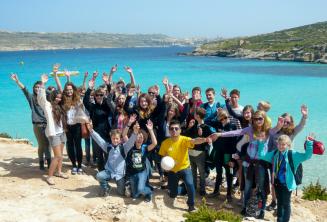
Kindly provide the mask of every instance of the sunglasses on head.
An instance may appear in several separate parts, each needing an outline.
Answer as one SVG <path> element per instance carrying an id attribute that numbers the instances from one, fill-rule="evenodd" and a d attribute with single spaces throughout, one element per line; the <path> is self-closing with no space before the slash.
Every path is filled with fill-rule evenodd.
<path id="1" fill-rule="evenodd" d="M 105 95 L 103 94 L 97 94 L 94 96 L 99 97 L 103 97 Z"/>
<path id="2" fill-rule="evenodd" d="M 177 127 L 170 127 L 169 130 L 172 131 L 177 131 L 181 128 Z"/>

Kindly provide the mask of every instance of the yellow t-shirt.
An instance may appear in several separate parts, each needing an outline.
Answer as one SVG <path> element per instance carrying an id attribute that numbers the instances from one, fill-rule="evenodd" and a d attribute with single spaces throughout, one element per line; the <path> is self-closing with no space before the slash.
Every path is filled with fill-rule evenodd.
<path id="1" fill-rule="evenodd" d="M 192 138 L 183 136 L 179 136 L 179 139 L 176 141 L 172 141 L 171 138 L 168 138 L 162 142 L 159 152 L 160 155 L 164 157 L 165 156 L 169 156 L 173 158 L 175 162 L 175 167 L 171 170 L 176 173 L 177 172 L 187 168 L 190 166 L 189 156 L 188 153 L 188 149 L 194 147 L 194 144 L 191 143 Z"/>

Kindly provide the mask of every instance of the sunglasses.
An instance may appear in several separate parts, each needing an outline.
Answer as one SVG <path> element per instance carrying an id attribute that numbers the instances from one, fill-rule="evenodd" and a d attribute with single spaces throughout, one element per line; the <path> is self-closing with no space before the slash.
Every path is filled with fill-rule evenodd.
<path id="1" fill-rule="evenodd" d="M 228 117 L 223 117 L 218 120 L 221 121 L 228 119 Z"/>
<path id="2" fill-rule="evenodd" d="M 154 95 L 156 93 L 152 92 L 148 92 L 149 95 Z"/>
<path id="3" fill-rule="evenodd" d="M 261 117 L 257 117 L 259 118 L 253 118 L 254 121 L 263 121 L 265 119 Z"/>
<path id="4" fill-rule="evenodd" d="M 287 125 L 291 124 L 291 122 L 289 121 L 284 121 L 284 124 Z"/>
<path id="5" fill-rule="evenodd" d="M 177 127 L 170 127 L 169 130 L 172 131 L 177 131 L 181 128 Z"/>
<path id="6" fill-rule="evenodd" d="M 97 94 L 94 96 L 99 97 L 103 97 L 105 95 L 103 94 Z"/>

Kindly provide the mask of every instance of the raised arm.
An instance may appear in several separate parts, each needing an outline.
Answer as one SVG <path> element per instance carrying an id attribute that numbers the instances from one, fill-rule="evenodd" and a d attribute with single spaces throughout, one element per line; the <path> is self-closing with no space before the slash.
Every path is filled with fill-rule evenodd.
<path id="1" fill-rule="evenodd" d="M 88 72 L 85 72 L 84 74 L 82 86 L 83 89 L 86 89 L 86 80 L 88 76 Z"/>
<path id="2" fill-rule="evenodd" d="M 298 133 L 302 131 L 306 123 L 306 122 L 308 115 L 308 109 L 306 105 L 302 105 L 301 108 L 302 117 L 301 120 L 298 125 L 294 128 L 294 132 L 293 135 L 295 137 Z"/>
<path id="3" fill-rule="evenodd" d="M 151 120 L 148 120 L 146 126 L 149 132 L 151 140 L 152 143 L 148 146 L 148 151 L 150 151 L 155 148 L 157 144 L 157 140 L 153 130 L 153 124 Z"/>
<path id="4" fill-rule="evenodd" d="M 90 134 L 93 140 L 101 147 L 103 151 L 107 153 L 107 148 L 109 144 L 109 143 L 106 142 L 98 133 L 93 130 L 93 126 L 91 122 L 89 123 L 87 123 L 87 127 L 90 132 Z"/>
<path id="5" fill-rule="evenodd" d="M 91 79 L 89 82 L 89 86 L 86 92 L 85 91 L 85 95 L 83 99 L 83 103 L 86 109 L 90 112 L 92 104 L 90 101 L 90 98 L 91 92 L 94 87 L 94 81 Z"/>
<path id="6" fill-rule="evenodd" d="M 67 82 L 71 82 L 71 73 L 68 71 L 66 69 L 64 73 L 66 77 L 66 82 L 69 83 Z"/>
<path id="7" fill-rule="evenodd" d="M 279 117 L 278 120 L 277 125 L 273 128 L 270 129 L 269 132 L 270 135 L 274 135 L 278 133 L 282 128 L 284 124 L 285 119 L 283 117 Z"/>
<path id="8" fill-rule="evenodd" d="M 117 63 L 116 65 L 113 66 L 110 71 L 108 80 L 110 84 L 113 84 L 113 82 L 112 78 L 113 74 L 117 71 L 118 67 Z"/>
<path id="9" fill-rule="evenodd" d="M 124 68 L 126 72 L 130 75 L 130 83 L 135 86 L 136 82 L 135 84 L 135 80 L 134 76 L 133 71 L 129 66 L 125 66 Z"/>
<path id="10" fill-rule="evenodd" d="M 48 76 L 47 75 L 43 75 L 42 74 L 41 79 L 42 84 L 38 92 L 37 96 L 37 100 L 38 104 L 42 107 L 43 110 L 45 110 L 45 105 L 47 101 L 46 99 L 45 84 L 46 84 L 48 80 Z"/>
<path id="11" fill-rule="evenodd" d="M 133 132 L 127 142 L 123 144 L 125 154 L 127 154 L 129 151 L 134 145 L 137 138 L 137 134 L 140 128 L 139 124 L 137 123 L 135 124 L 134 124 L 133 128 Z"/>
<path id="12" fill-rule="evenodd" d="M 53 67 L 53 73 L 57 87 L 58 90 L 62 93 L 63 91 L 61 83 L 59 78 L 57 74 L 58 70 L 60 66 L 60 64 L 55 64 Z"/>
<path id="13" fill-rule="evenodd" d="M 166 92 L 167 94 L 171 93 L 169 89 L 169 87 L 168 78 L 166 77 L 164 77 L 162 81 L 163 84 L 166 90 Z"/>
<path id="14" fill-rule="evenodd" d="M 127 124 L 123 130 L 122 135 L 124 143 L 125 142 L 129 141 L 128 140 L 128 132 L 133 123 L 135 123 L 137 116 L 136 114 L 132 114 L 129 119 L 129 120 Z"/>
<path id="15" fill-rule="evenodd" d="M 19 80 L 18 75 L 14 73 L 15 74 L 11 74 L 11 78 L 14 82 L 15 80 L 15 82 L 18 86 L 19 87 L 22 89 L 26 88 L 25 87 Z"/>

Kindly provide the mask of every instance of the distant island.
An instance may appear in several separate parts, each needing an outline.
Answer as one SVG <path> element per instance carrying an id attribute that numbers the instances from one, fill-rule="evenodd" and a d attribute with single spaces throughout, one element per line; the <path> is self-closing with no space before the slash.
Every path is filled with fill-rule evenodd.
<path id="1" fill-rule="evenodd" d="M 183 53 L 183 55 L 204 56 L 232 57 L 237 58 L 259 59 L 266 60 L 294 61 L 301 62 L 322 63 L 327 64 L 327 22 L 320 22 L 314 24 L 278 31 L 272 33 L 259 35 L 248 37 L 240 37 L 221 40 L 208 42 L 196 48 L 193 52 L 187 53 Z"/>
<path id="2" fill-rule="evenodd" d="M 0 51 L 11 51 L 34 50 L 44 50 L 67 49 L 94 48 L 103 48 L 136 47 L 157 47 L 180 46 L 197 46 L 209 41 L 205 38 L 176 38 L 161 34 L 121 34 L 99 33 L 53 33 L 31 32 L 16 32 L 0 31 Z"/>

